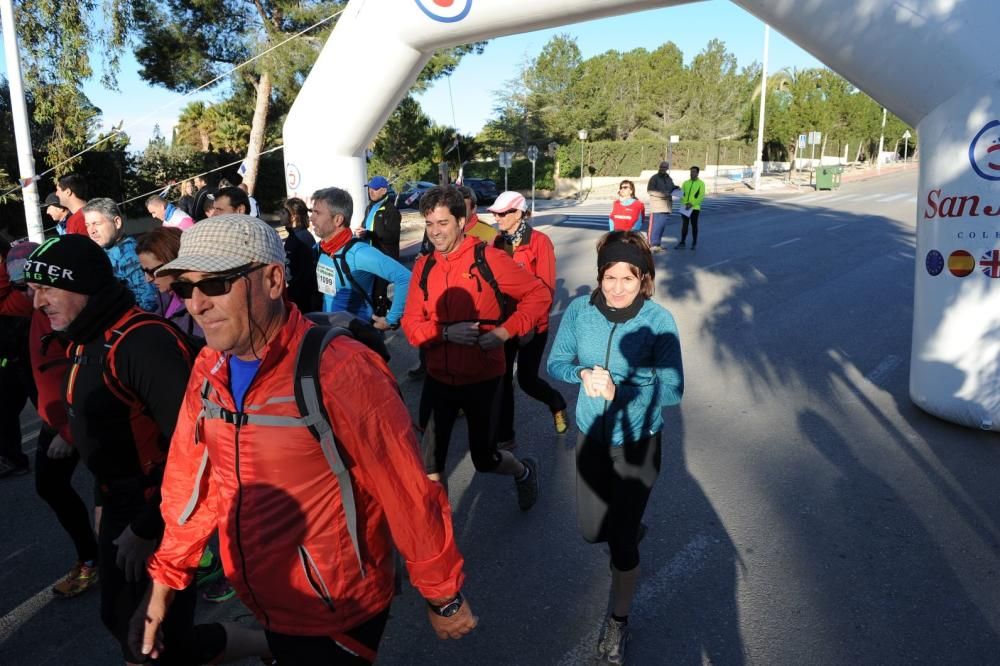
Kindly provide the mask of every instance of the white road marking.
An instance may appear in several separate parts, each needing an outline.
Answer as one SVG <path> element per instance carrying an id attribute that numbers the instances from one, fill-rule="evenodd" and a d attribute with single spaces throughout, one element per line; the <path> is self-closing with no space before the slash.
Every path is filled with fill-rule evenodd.
<path id="1" fill-rule="evenodd" d="M 787 240 L 777 244 L 771 246 L 771 248 L 776 248 L 797 242 L 802 238 L 798 237 L 793 239 Z"/>
<path id="2" fill-rule="evenodd" d="M 915 204 L 917 201 L 917 197 L 915 196 L 911 196 L 910 198 L 906 200 L 908 204 L 909 203 Z"/>
<path id="3" fill-rule="evenodd" d="M 902 362 L 902 358 L 895 355 L 888 355 L 870 372 L 865 376 L 865 380 L 876 386 Z"/>
<path id="4" fill-rule="evenodd" d="M 883 193 L 877 193 L 875 194 L 863 195 L 858 197 L 855 201 L 869 201 L 883 196 Z"/>
<path id="5" fill-rule="evenodd" d="M 886 196 L 878 200 L 880 202 L 886 203 L 899 200 L 911 196 L 910 193 L 901 193 L 903 194 L 898 194 Z"/>
<path id="6" fill-rule="evenodd" d="M 680 587 L 679 582 L 690 578 L 704 565 L 710 541 L 704 534 L 699 534 L 650 577 L 641 582 L 633 601 L 633 610 L 638 616 L 644 607 L 661 605 L 670 600 Z M 596 645 L 604 618 L 600 617 L 574 648 L 566 653 L 558 662 L 560 666 L 574 666 L 593 662 Z"/>
<path id="7" fill-rule="evenodd" d="M 54 599 L 54 595 L 51 590 L 52 586 L 59 582 L 63 578 L 59 578 L 51 583 L 36 594 L 5 615 L 0 620 L 0 645 L 4 642 Z"/>
<path id="8" fill-rule="evenodd" d="M 702 268 L 703 270 L 713 268 L 727 263 L 730 262 L 730 259 L 726 259 L 703 267 Z"/>
<path id="9" fill-rule="evenodd" d="M 827 228 L 826 231 L 832 231 L 847 226 L 846 222 L 845 224 L 841 224 L 830 227 Z"/>
<path id="10" fill-rule="evenodd" d="M 899 251 L 898 254 L 900 256 L 909 259 L 914 259 L 915 255 L 912 253 L 907 252 L 903 251 Z"/>

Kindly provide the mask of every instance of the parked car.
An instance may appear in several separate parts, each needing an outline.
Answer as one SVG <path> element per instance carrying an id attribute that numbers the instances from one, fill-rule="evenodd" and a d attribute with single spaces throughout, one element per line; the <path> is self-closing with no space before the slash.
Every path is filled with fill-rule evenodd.
<path id="1" fill-rule="evenodd" d="M 413 208 L 417 208 L 419 204 L 419 200 L 423 193 L 436 185 L 427 181 L 410 181 L 401 187 L 401 191 L 396 199 L 396 206 L 398 209 Z"/>
<path id="2" fill-rule="evenodd" d="M 495 201 L 499 193 L 495 182 L 491 179 L 471 178 L 465 178 L 464 184 L 469 187 L 476 193 L 478 205 L 490 205 Z"/>

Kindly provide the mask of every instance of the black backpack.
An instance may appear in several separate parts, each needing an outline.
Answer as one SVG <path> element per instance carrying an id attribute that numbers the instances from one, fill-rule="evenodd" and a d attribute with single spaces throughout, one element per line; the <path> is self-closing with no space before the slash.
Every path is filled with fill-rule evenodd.
<path id="1" fill-rule="evenodd" d="M 504 321 L 508 312 L 508 300 L 506 295 L 502 292 L 486 259 L 486 245 L 483 241 L 474 247 L 474 261 L 469 270 L 469 274 L 473 275 L 472 269 L 475 268 L 479 275 L 492 289 L 501 312 L 501 318 L 494 320 L 478 320 L 481 324 L 498 325 Z M 428 281 L 430 272 L 436 264 L 435 256 L 432 252 L 427 258 L 420 277 L 419 284 L 425 303 L 428 299 Z M 440 322 L 445 325 L 458 322 Z M 478 288 L 482 292 L 482 285 L 479 281 Z"/>

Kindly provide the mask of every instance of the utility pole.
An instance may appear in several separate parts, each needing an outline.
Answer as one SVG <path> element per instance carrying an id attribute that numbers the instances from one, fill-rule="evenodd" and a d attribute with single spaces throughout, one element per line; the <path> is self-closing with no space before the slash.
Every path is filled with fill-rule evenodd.
<path id="1" fill-rule="evenodd" d="M 0 0 L 0 20 L 2 27 L 6 65 L 11 101 L 11 108 L 15 132 L 20 180 L 22 188 L 26 222 L 29 240 L 39 243 L 44 242 L 44 232 L 35 177 L 34 162 L 32 151 L 27 110 L 24 95 L 18 45 L 12 0 Z"/>
<path id="2" fill-rule="evenodd" d="M 757 145 L 757 158 L 754 164 L 754 192 L 759 191 L 761 178 L 763 169 L 763 141 L 766 95 L 766 88 L 768 65 L 769 25 L 765 23 L 763 58 L 760 103 L 758 126 Z"/>

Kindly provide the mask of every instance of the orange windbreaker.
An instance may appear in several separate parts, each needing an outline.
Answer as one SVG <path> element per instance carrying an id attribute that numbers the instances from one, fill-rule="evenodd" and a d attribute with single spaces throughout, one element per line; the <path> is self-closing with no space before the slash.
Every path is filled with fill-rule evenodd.
<path id="1" fill-rule="evenodd" d="M 504 375 L 505 357 L 503 344 L 486 352 L 477 346 L 461 345 L 443 340 L 444 323 L 498 320 L 501 314 L 493 288 L 484 281 L 473 267 L 475 263 L 474 248 L 481 240 L 467 236 L 457 248 L 445 256 L 436 251 L 417 260 L 414 266 L 401 325 L 410 343 L 425 350 L 425 360 L 428 374 L 436 380 L 452 385 L 463 385 L 481 382 Z M 485 255 L 500 290 L 517 302 L 517 307 L 500 325 L 514 337 L 530 332 L 551 308 L 552 294 L 545 284 L 517 265 L 504 251 L 488 246 Z M 436 261 L 428 276 L 426 301 L 420 284 L 425 263 L 432 255 Z M 496 326 L 481 324 L 481 332 L 492 330 Z"/>
<path id="2" fill-rule="evenodd" d="M 521 243 L 513 249 L 512 258 L 517 265 L 541 280 L 549 290 L 550 296 L 555 294 L 556 262 L 553 245 L 549 237 L 542 232 L 528 226 L 525 230 Z M 549 309 L 546 309 L 543 316 L 536 324 L 535 329 L 540 333 L 547 331 L 549 322 Z M 508 246 L 504 241 L 502 234 L 498 234 L 494 241 L 494 247 L 506 251 Z"/>
<path id="3" fill-rule="evenodd" d="M 241 419 L 201 419 L 204 393 L 225 410 L 234 410 L 225 355 L 205 347 L 196 360 L 171 445 L 162 486 L 163 540 L 147 567 L 154 580 L 179 590 L 189 584 L 210 536 L 218 528 L 223 567 L 240 597 L 267 630 L 295 635 L 328 635 L 335 638 L 387 608 L 394 593 L 393 542 L 405 559 L 412 583 L 426 599 L 454 596 L 463 582 L 463 560 L 454 541 L 448 501 L 441 485 L 428 481 L 419 458 L 411 421 L 387 366 L 376 354 L 354 339 L 338 336 L 326 350 L 320 364 L 324 404 L 351 476 L 357 511 L 362 573 L 346 525 L 339 488 L 317 440 L 305 428 L 254 423 L 252 417 L 298 417 L 293 380 L 296 352 L 310 323 L 292 306 L 286 323 L 262 352 L 262 363 L 244 398 L 244 408 L 252 419 L 237 427 Z"/>

